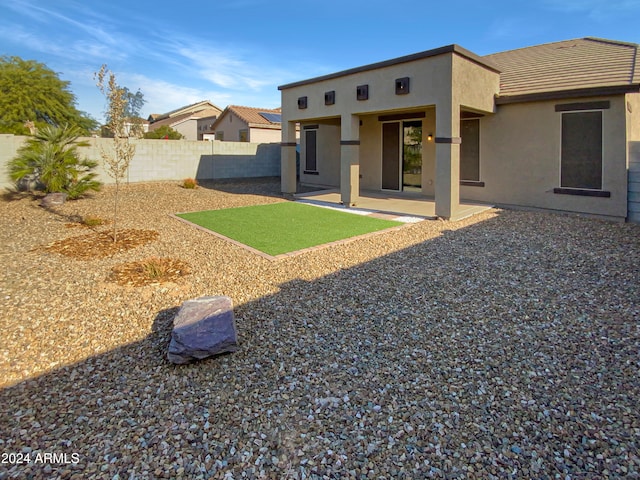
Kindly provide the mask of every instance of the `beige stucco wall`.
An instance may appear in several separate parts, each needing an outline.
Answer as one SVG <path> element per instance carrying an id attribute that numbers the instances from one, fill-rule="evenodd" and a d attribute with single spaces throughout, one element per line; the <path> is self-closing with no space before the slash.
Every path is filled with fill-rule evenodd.
<path id="1" fill-rule="evenodd" d="M 626 174 L 625 103 L 623 95 L 615 97 L 600 97 L 505 105 L 499 106 L 495 115 L 489 115 L 481 119 L 480 130 L 480 180 L 486 182 L 484 187 L 461 186 L 460 193 L 461 198 L 507 205 L 569 211 L 611 217 L 622 218 L 626 217 Z M 552 191 L 560 185 L 561 113 L 555 111 L 555 104 L 595 101 L 610 100 L 610 108 L 603 111 L 603 190 L 611 192 L 611 198 L 603 198 L 556 194 Z"/>
<path id="2" fill-rule="evenodd" d="M 626 110 L 628 134 L 628 141 L 640 141 L 640 93 L 632 93 L 626 95 L 626 104 L 627 110 Z"/>
<path id="3" fill-rule="evenodd" d="M 499 92 L 499 75 L 494 72 L 482 67 L 459 56 L 455 55 L 452 58 L 452 73 L 451 77 L 452 87 L 452 97 L 453 105 L 460 105 L 463 109 L 472 110 L 476 110 L 482 112 L 495 112 L 494 99 L 494 95 Z"/>
<path id="4" fill-rule="evenodd" d="M 218 138 L 218 132 L 223 132 L 224 134 L 222 141 L 231 141 L 236 142 L 240 141 L 240 130 L 248 130 L 248 124 L 234 115 L 228 113 L 221 118 L 215 128 L 216 135 Z"/>
<path id="5" fill-rule="evenodd" d="M 418 107 L 424 107 L 444 102 L 450 104 L 452 96 L 452 74 L 454 66 L 459 77 L 455 83 L 460 91 L 458 96 L 475 109 L 492 111 L 493 94 L 497 92 L 498 74 L 455 54 L 449 53 L 418 60 L 366 71 L 292 87 L 282 90 L 282 102 L 283 118 L 289 121 L 300 121 L 355 114 L 364 114 L 376 112 L 389 112 Z M 395 79 L 403 77 L 410 77 L 410 93 L 405 95 L 395 95 Z M 492 76 L 494 80 L 495 88 L 470 94 L 461 91 L 470 88 L 474 89 L 474 79 L 482 79 L 478 86 L 484 89 Z M 365 84 L 369 85 L 369 100 L 358 101 L 356 96 L 356 86 Z M 324 93 L 334 89 L 336 93 L 335 105 L 324 105 Z M 308 97 L 308 108 L 299 110 L 296 99 L 303 96 Z"/>
<path id="6" fill-rule="evenodd" d="M 626 103 L 628 150 L 628 206 L 627 219 L 631 222 L 640 223 L 640 92 L 626 95 Z"/>
<path id="7" fill-rule="evenodd" d="M 202 118 L 197 119 L 197 140 L 202 140 L 204 134 L 212 132 L 211 127 L 215 121 L 217 117 L 208 117 Z"/>
<path id="8" fill-rule="evenodd" d="M 368 115 L 361 117 L 362 123 L 360 130 L 361 143 L 360 150 L 360 162 L 361 188 L 367 190 L 380 190 L 382 186 L 382 126 L 383 122 L 379 121 L 378 115 Z M 425 118 L 415 118 L 421 120 L 423 126 L 422 149 L 422 193 L 429 196 L 434 196 L 435 172 L 435 145 L 434 138 L 428 141 L 428 134 L 435 136 L 435 108 L 427 108 L 421 113 L 425 113 Z M 404 120 L 411 120 L 410 117 Z"/>
<path id="9" fill-rule="evenodd" d="M 193 119 L 188 119 L 177 124 L 171 127 L 183 135 L 185 140 L 197 140 L 197 120 Z"/>
<path id="10" fill-rule="evenodd" d="M 249 134 L 249 141 L 253 143 L 279 143 L 281 140 L 281 129 L 255 128 L 251 128 Z M 239 131 L 238 134 L 239 137 Z"/>
<path id="11" fill-rule="evenodd" d="M 347 119 L 354 114 L 360 116 L 361 124 L 357 138 L 344 138 L 345 134 L 338 129 L 328 129 L 319 135 L 318 152 L 319 175 L 302 175 L 301 180 L 305 183 L 339 186 L 340 140 L 360 140 L 360 189 L 381 189 L 382 151 L 381 131 L 382 125 L 377 116 L 409 110 L 426 113 L 423 123 L 423 194 L 434 195 L 435 175 L 435 136 L 458 136 L 457 114 L 460 107 L 452 102 L 462 102 L 463 107 L 492 113 L 494 94 L 498 92 L 499 77 L 497 73 L 456 54 L 449 53 L 414 61 L 356 73 L 289 88 L 282 90 L 283 118 L 289 121 L 298 121 L 323 125 L 331 118 Z M 410 94 L 397 95 L 395 91 L 395 79 L 404 77 L 410 77 Z M 356 86 L 365 84 L 369 86 L 369 100 L 357 101 Z M 324 105 L 324 93 L 332 90 L 336 92 L 335 105 Z M 436 125 L 436 111 L 440 112 L 441 119 L 454 114 L 455 121 Z M 307 96 L 308 105 L 306 109 L 299 109 L 297 105 L 298 97 Z M 304 145 L 301 145 L 301 165 L 304 165 Z M 429 133 L 434 137 L 431 141 L 426 141 Z"/>
<path id="12" fill-rule="evenodd" d="M 329 119 L 321 123 L 305 123 L 301 124 L 300 135 L 300 167 L 299 174 L 301 183 L 309 185 L 328 186 L 338 187 L 340 176 L 340 123 L 339 119 Z M 317 144 L 317 165 L 318 175 L 305 174 L 305 159 L 306 143 L 305 126 L 318 125 L 317 139 L 322 139 Z"/>
<path id="13" fill-rule="evenodd" d="M 640 127 L 636 113 L 628 112 L 627 103 L 633 112 L 640 112 L 640 94 L 523 103 L 495 106 L 494 95 L 499 91 L 499 76 L 493 71 L 454 53 L 450 53 L 409 62 L 291 87 L 282 91 L 283 120 L 319 123 L 331 117 L 349 121 L 352 115 L 357 115 L 361 121 L 358 133 L 351 138 L 345 138 L 344 131 L 318 137 L 319 170 L 321 158 L 340 158 L 339 140 L 360 140 L 359 155 L 360 190 L 379 190 L 381 186 L 382 156 L 382 128 L 379 115 L 413 112 L 426 112 L 423 122 L 423 194 L 434 196 L 436 182 L 436 144 L 426 138 L 430 132 L 436 137 L 459 137 L 459 109 L 485 113 L 480 122 L 480 180 L 485 186 L 460 186 L 460 198 L 502 205 L 575 212 L 615 219 L 625 219 L 627 211 L 627 166 L 629 157 L 636 154 L 629 141 L 640 138 Z M 611 198 L 556 194 L 554 188 L 560 187 L 561 113 L 555 111 L 555 104 L 596 101 L 610 100 L 610 108 L 603 111 L 603 190 L 611 192 Z M 395 78 L 411 77 L 410 95 L 395 95 Z M 317 176 L 302 179 L 312 183 L 339 186 L 340 178 L 338 174 L 329 178 Z M 356 97 L 356 85 L 369 84 L 369 100 L 359 102 Z M 324 93 L 335 89 L 336 101 L 334 105 L 324 106 Z M 308 98 L 308 108 L 299 110 L 296 99 L 303 96 Z M 304 149 L 301 149 L 301 163 L 304 164 Z"/>

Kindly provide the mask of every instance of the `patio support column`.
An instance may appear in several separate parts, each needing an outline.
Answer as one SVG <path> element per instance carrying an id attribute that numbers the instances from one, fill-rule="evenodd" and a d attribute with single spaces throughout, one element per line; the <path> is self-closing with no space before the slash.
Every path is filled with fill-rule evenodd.
<path id="1" fill-rule="evenodd" d="M 282 123 L 281 140 L 281 193 L 296 193 L 297 184 L 296 157 L 296 123 L 288 121 Z"/>
<path id="2" fill-rule="evenodd" d="M 450 220 L 454 220 L 459 209 L 460 201 L 459 191 L 460 177 L 460 146 L 461 142 L 460 131 L 460 107 L 452 102 L 448 102 L 444 104 L 437 104 L 436 111 L 436 161 L 435 184 L 435 212 L 438 217 Z"/>
<path id="3" fill-rule="evenodd" d="M 341 117 L 341 136 L 340 183 L 341 201 L 346 207 L 353 206 L 357 203 L 359 196 L 360 175 L 359 170 L 359 152 L 360 141 L 359 137 L 360 121 L 357 115 L 346 114 Z"/>

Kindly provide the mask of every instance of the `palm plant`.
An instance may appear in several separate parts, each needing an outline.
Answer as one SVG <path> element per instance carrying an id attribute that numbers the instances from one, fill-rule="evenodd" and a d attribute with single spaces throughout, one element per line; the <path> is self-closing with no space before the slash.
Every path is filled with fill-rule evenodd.
<path id="1" fill-rule="evenodd" d="M 35 133 L 18 151 L 18 155 L 9 162 L 9 175 L 19 189 L 26 183 L 35 183 L 38 190 L 42 190 L 46 193 L 59 192 L 64 192 L 72 199 L 78 198 L 90 190 L 96 191 L 100 189 L 101 183 L 95 179 L 97 174 L 92 171 L 99 163 L 95 161 L 81 158 L 77 148 L 90 145 L 85 141 L 77 141 L 82 131 L 77 127 L 66 126 L 62 127 L 46 126 Z"/>

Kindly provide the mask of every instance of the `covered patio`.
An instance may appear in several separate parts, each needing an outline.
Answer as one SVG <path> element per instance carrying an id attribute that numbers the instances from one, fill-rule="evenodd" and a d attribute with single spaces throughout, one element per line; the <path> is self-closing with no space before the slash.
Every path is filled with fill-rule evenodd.
<path id="1" fill-rule="evenodd" d="M 371 191 L 361 191 L 356 204 L 350 207 L 351 210 L 359 210 L 391 216 L 408 216 L 423 219 L 437 219 L 435 198 L 417 194 Z M 304 193 L 298 193 L 294 195 L 297 200 L 326 206 L 347 208 L 342 204 L 340 189 L 327 189 Z M 461 200 L 454 220 L 459 220 L 486 211 L 494 206 L 472 201 Z"/>
<path id="2" fill-rule="evenodd" d="M 499 89 L 499 73 L 495 67 L 474 54 L 456 45 L 436 49 L 294 83 L 278 87 L 282 92 L 282 127 L 281 188 L 283 193 L 296 193 L 297 178 L 302 183 L 336 188 L 328 201 L 335 204 L 384 211 L 407 211 L 427 218 L 436 217 L 448 220 L 457 220 L 473 214 L 479 205 L 466 205 L 460 198 L 460 185 L 482 188 L 478 150 L 470 140 L 466 158 L 474 157 L 461 168 L 462 121 L 471 117 L 476 119 L 495 114 L 494 98 Z M 417 190 L 423 197 L 403 197 L 409 191 Z M 299 124 L 300 145 L 296 136 Z"/>

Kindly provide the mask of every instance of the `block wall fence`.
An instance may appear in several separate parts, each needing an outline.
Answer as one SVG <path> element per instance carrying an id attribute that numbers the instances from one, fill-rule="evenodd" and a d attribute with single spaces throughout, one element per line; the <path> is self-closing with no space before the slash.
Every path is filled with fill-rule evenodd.
<path id="1" fill-rule="evenodd" d="M 201 180 L 276 176 L 280 176 L 280 143 L 263 144 L 238 142 L 171 140 L 154 140 L 142 139 L 132 141 L 136 146 L 136 152 L 129 168 L 128 176 L 124 181 L 133 182 L 176 180 L 194 178 Z M 5 188 L 13 185 L 7 173 L 8 162 L 16 156 L 18 150 L 28 137 L 9 134 L 0 134 L 0 187 Z M 81 155 L 100 162 L 96 170 L 100 181 L 106 184 L 114 183 L 113 179 L 109 176 L 103 166 L 101 150 L 112 151 L 112 139 L 96 138 L 81 138 L 89 142 L 91 146 L 80 148 Z"/>

